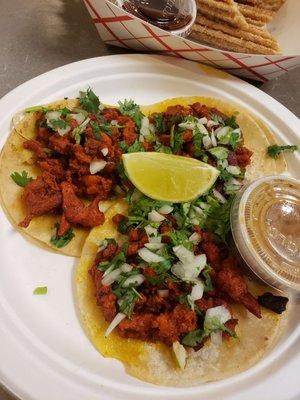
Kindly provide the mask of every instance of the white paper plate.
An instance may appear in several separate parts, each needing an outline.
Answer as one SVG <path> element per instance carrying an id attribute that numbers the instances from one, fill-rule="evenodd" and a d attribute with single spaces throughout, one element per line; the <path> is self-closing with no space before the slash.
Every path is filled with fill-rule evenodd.
<path id="1" fill-rule="evenodd" d="M 74 259 L 44 251 L 32 245 L 13 229 L 0 209 L 0 381 L 22 399 L 39 400 L 81 400 L 188 399 L 238 399 L 291 400 L 300 398 L 300 382 L 299 378 L 300 362 L 299 350 L 300 332 L 298 322 L 300 307 L 294 305 L 291 310 L 289 327 L 275 349 L 260 363 L 250 370 L 223 381 L 190 388 L 165 388 L 144 383 L 127 375 L 119 362 L 101 357 L 88 340 L 81 328 L 74 301 L 73 280 L 76 263 Z M 42 75 L 22 85 L 0 100 L 0 116 L 1 148 L 8 134 L 10 119 L 14 113 L 27 106 L 48 102 L 68 96 L 77 96 L 79 90 L 91 86 L 105 103 L 114 103 L 121 98 L 133 98 L 140 104 L 152 103 L 172 96 L 191 95 L 207 95 L 223 97 L 249 108 L 270 125 L 280 141 L 293 143 L 297 141 L 299 130 L 299 120 L 279 103 L 250 85 L 228 75 L 176 58 L 139 55 L 123 55 L 90 59 L 65 66 Z M 290 156 L 289 168 L 291 174 L 296 175 L 299 168 L 299 156 Z M 48 296 L 32 296 L 34 287 L 48 285 Z"/>

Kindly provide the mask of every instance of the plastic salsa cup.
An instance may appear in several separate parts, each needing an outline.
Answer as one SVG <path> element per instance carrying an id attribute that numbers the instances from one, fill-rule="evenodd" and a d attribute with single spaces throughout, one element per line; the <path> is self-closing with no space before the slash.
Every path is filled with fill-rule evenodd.
<path id="1" fill-rule="evenodd" d="M 265 176 L 244 187 L 234 200 L 231 211 L 231 226 L 233 238 L 238 251 L 245 262 L 256 275 L 272 287 L 291 294 L 300 297 L 300 181 L 286 176 Z"/>

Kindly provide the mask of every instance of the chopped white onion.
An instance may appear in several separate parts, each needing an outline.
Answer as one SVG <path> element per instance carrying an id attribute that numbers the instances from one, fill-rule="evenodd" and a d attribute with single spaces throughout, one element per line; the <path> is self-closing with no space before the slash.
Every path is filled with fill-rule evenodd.
<path id="1" fill-rule="evenodd" d="M 173 252 L 182 263 L 191 263 L 194 259 L 195 256 L 194 256 L 193 252 L 192 252 L 187 249 L 182 245 L 178 245 L 178 246 L 173 247 Z"/>
<path id="2" fill-rule="evenodd" d="M 108 337 L 113 330 L 117 327 L 122 320 L 126 318 L 126 315 L 122 313 L 118 313 L 114 318 L 108 327 L 104 335 L 106 337 Z"/>
<path id="3" fill-rule="evenodd" d="M 209 204 L 208 204 L 204 202 L 200 202 L 199 204 L 202 209 L 204 210 L 210 207 Z"/>
<path id="4" fill-rule="evenodd" d="M 209 133 L 203 124 L 202 124 L 198 122 L 197 124 L 197 128 L 198 128 L 202 135 L 207 135 L 208 137 Z"/>
<path id="5" fill-rule="evenodd" d="M 228 201 L 226 199 L 220 192 L 215 189 L 213 189 L 213 193 L 214 197 L 221 203 L 224 204 Z"/>
<path id="6" fill-rule="evenodd" d="M 161 222 L 166 218 L 160 214 L 160 213 L 155 210 L 152 210 L 152 211 L 148 213 L 148 220 L 152 222 Z"/>
<path id="7" fill-rule="evenodd" d="M 222 305 L 223 306 L 219 306 L 211 308 L 210 308 L 206 311 L 204 325 L 209 323 L 209 321 L 214 319 L 218 319 L 221 324 L 223 324 L 227 322 L 227 321 L 231 319 L 231 315 L 229 311 L 226 307 Z"/>
<path id="8" fill-rule="evenodd" d="M 188 122 L 183 122 L 177 125 L 180 127 L 180 128 L 188 130 L 193 130 L 195 128 L 196 124 L 196 122 L 190 122 L 186 121 Z"/>
<path id="9" fill-rule="evenodd" d="M 212 146 L 215 147 L 217 146 L 217 142 L 214 132 L 211 132 L 211 138 Z"/>
<path id="10" fill-rule="evenodd" d="M 78 125 L 82 124 L 85 119 L 85 115 L 82 113 L 80 113 L 74 114 L 73 113 L 69 115 L 70 118 L 75 120 L 78 124 Z"/>
<path id="11" fill-rule="evenodd" d="M 106 161 L 102 160 L 92 160 L 90 164 L 90 172 L 92 175 L 95 174 L 100 171 L 104 169 L 107 163 Z"/>
<path id="12" fill-rule="evenodd" d="M 112 264 L 104 273 L 102 278 L 103 278 L 109 274 L 114 270 L 114 265 Z"/>
<path id="13" fill-rule="evenodd" d="M 107 274 L 102 280 L 101 282 L 103 285 L 108 286 L 115 282 L 119 276 L 120 276 L 122 271 L 118 268 L 119 269 L 116 269 Z"/>
<path id="14" fill-rule="evenodd" d="M 58 128 L 57 131 L 58 132 L 60 136 L 64 136 L 65 135 L 69 132 L 70 132 L 71 128 L 70 126 L 66 126 L 66 128 Z"/>
<path id="15" fill-rule="evenodd" d="M 165 245 L 164 243 L 154 242 L 150 242 L 145 244 L 145 247 L 152 251 L 158 250 L 164 247 Z"/>
<path id="16" fill-rule="evenodd" d="M 215 135 L 216 135 L 218 139 L 220 139 L 228 134 L 228 133 L 231 128 L 228 126 L 224 126 L 226 127 L 221 127 L 215 130 Z"/>
<path id="17" fill-rule="evenodd" d="M 189 294 L 191 300 L 194 301 L 201 299 L 203 297 L 204 289 L 204 285 L 201 280 L 198 279 L 194 284 L 191 291 L 190 296 Z"/>
<path id="18" fill-rule="evenodd" d="M 191 262 L 187 263 L 178 262 L 172 266 L 171 270 L 173 274 L 179 278 L 184 281 L 194 281 L 198 276 L 201 271 L 202 271 L 206 264 L 206 255 L 204 254 L 200 254 L 202 255 L 194 256 L 194 258 Z"/>
<path id="19" fill-rule="evenodd" d="M 117 126 L 118 125 L 118 121 L 117 120 L 113 120 L 109 123 L 113 126 Z"/>
<path id="20" fill-rule="evenodd" d="M 234 178 L 232 178 L 227 182 L 231 185 L 242 186 L 243 184 L 242 182 Z"/>
<path id="21" fill-rule="evenodd" d="M 155 228 L 150 225 L 146 225 L 148 226 L 144 226 L 146 227 L 144 228 L 149 238 L 150 237 L 157 236 L 158 232 L 156 228 Z"/>
<path id="22" fill-rule="evenodd" d="M 228 165 L 226 168 L 226 169 L 230 174 L 235 175 L 240 175 L 241 171 L 240 167 L 231 165 Z"/>
<path id="23" fill-rule="evenodd" d="M 127 263 L 123 263 L 125 264 L 122 264 L 120 268 L 122 272 L 126 272 L 124 273 L 132 271 L 133 267 L 129 264 Z"/>
<path id="24" fill-rule="evenodd" d="M 148 117 L 144 116 L 141 121 L 140 135 L 145 136 L 149 135 L 150 131 L 149 126 L 149 121 Z"/>
<path id="25" fill-rule="evenodd" d="M 111 203 L 107 201 L 102 201 L 104 202 L 99 202 L 98 206 L 99 210 L 99 211 L 104 213 L 111 207 Z"/>
<path id="26" fill-rule="evenodd" d="M 205 125 L 209 122 L 208 121 L 206 117 L 201 117 L 203 118 L 198 119 L 198 123 Z"/>
<path id="27" fill-rule="evenodd" d="M 160 297 L 165 298 L 169 296 L 169 290 L 167 289 L 160 289 L 162 290 L 158 290 L 158 293 Z"/>
<path id="28" fill-rule="evenodd" d="M 203 211 L 202 208 L 193 205 L 192 208 L 198 216 L 202 216 L 203 215 Z"/>
<path id="29" fill-rule="evenodd" d="M 211 341 L 215 346 L 219 347 L 222 343 L 222 331 L 213 331 L 215 332 L 211 332 L 210 337 L 211 337 Z"/>
<path id="30" fill-rule="evenodd" d="M 145 280 L 145 279 L 144 275 L 140 274 L 136 274 L 129 277 L 125 280 L 122 286 L 124 287 L 128 287 L 132 285 L 133 286 L 138 286 L 142 284 Z"/>
<path id="31" fill-rule="evenodd" d="M 48 111 L 46 114 L 47 123 L 50 123 L 51 120 L 55 120 L 60 119 L 61 115 L 61 112 L 59 111 Z"/>
<path id="32" fill-rule="evenodd" d="M 219 124 L 219 123 L 212 120 L 209 120 L 206 125 L 207 125 L 208 128 L 210 128 L 214 126 L 218 126 Z"/>
<path id="33" fill-rule="evenodd" d="M 187 356 L 187 352 L 183 345 L 182 345 L 177 341 L 175 342 L 174 342 L 172 346 L 175 357 L 179 366 L 181 370 L 184 370 L 186 365 Z"/>
<path id="34" fill-rule="evenodd" d="M 160 262 L 165 261 L 165 258 L 156 254 L 144 247 L 144 248 L 138 250 L 138 255 L 145 261 L 149 263 L 156 263 Z"/>
<path id="35" fill-rule="evenodd" d="M 201 240 L 201 236 L 196 232 L 195 232 L 187 239 L 192 242 L 199 243 Z"/>
<path id="36" fill-rule="evenodd" d="M 102 149 L 101 150 L 102 155 L 103 153 L 103 156 L 107 156 L 109 151 L 107 147 L 106 147 Z"/>
<path id="37" fill-rule="evenodd" d="M 212 143 L 210 137 L 208 135 L 204 135 L 202 140 L 204 148 L 206 149 L 210 149 L 208 148 L 212 147 Z"/>
<path id="38" fill-rule="evenodd" d="M 171 213 L 174 209 L 172 206 L 168 205 L 165 205 L 160 208 L 158 210 L 159 213 L 164 214 L 166 215 Z"/>

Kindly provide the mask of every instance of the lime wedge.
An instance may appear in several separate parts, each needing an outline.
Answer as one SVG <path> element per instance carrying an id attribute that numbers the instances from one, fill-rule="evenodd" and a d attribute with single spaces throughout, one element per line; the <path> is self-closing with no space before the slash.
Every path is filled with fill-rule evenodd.
<path id="1" fill-rule="evenodd" d="M 136 153 L 123 154 L 123 164 L 128 177 L 135 187 L 148 197 L 159 200 L 174 202 L 188 202 L 198 197 L 208 191 L 215 182 L 219 174 L 218 170 L 210 165 L 195 159 L 181 156 L 152 152 L 140 152 Z"/>

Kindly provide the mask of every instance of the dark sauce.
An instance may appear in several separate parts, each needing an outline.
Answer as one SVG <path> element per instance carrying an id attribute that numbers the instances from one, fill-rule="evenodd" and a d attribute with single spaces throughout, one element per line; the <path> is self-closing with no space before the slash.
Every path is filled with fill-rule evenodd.
<path id="1" fill-rule="evenodd" d="M 174 4 L 174 0 L 128 0 L 123 3 L 123 8 L 128 12 L 158 27 L 162 29 L 169 30 L 175 30 L 183 28 L 189 24 L 192 18 L 191 14 L 184 14 L 180 12 L 178 8 Z"/>

